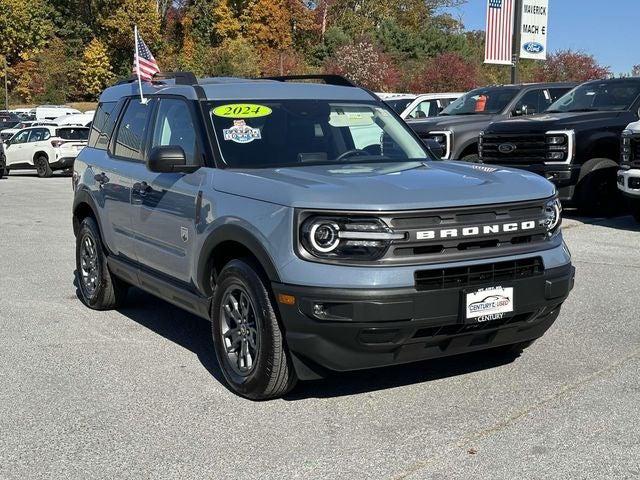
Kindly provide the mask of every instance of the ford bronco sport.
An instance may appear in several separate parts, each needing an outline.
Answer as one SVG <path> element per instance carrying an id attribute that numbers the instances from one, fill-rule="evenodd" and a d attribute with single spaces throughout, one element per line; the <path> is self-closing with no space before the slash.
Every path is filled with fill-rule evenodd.
<path id="1" fill-rule="evenodd" d="M 141 102 L 136 83 L 121 83 L 102 92 L 87 146 L 76 158 L 73 177 L 77 275 L 81 299 L 92 309 L 115 309 L 134 285 L 210 321 L 216 354 L 224 376 L 234 391 L 253 400 L 282 396 L 299 380 L 320 379 L 329 372 L 371 368 L 488 349 L 520 351 L 545 333 L 555 320 L 573 285 L 574 270 L 560 230 L 561 212 L 554 186 L 539 175 L 467 163 L 434 161 L 423 144 L 398 116 L 373 94 L 333 75 L 311 77 L 328 84 L 310 83 L 308 77 L 251 80 L 222 78 L 197 80 L 185 72 L 142 86 L 146 101 Z"/>

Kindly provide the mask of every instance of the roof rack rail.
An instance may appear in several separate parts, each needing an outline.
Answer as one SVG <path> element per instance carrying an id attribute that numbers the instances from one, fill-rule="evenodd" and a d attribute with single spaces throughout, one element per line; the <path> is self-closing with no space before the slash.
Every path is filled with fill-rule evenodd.
<path id="1" fill-rule="evenodd" d="M 176 72 L 168 72 L 158 73 L 153 76 L 152 83 L 161 82 L 162 80 L 175 79 L 175 85 L 195 85 L 199 83 L 196 77 L 192 72 L 186 71 L 178 71 Z M 125 79 L 120 80 L 114 84 L 117 85 L 122 85 L 137 82 L 138 78 L 135 74 Z"/>
<path id="2" fill-rule="evenodd" d="M 198 80 L 194 73 L 187 71 L 177 71 L 175 72 L 164 72 L 158 73 L 154 75 L 153 79 L 156 80 L 174 79 L 176 85 L 198 85 Z"/>
<path id="3" fill-rule="evenodd" d="M 330 74 L 311 74 L 309 75 L 295 75 L 281 76 L 263 77 L 262 80 L 271 80 L 283 82 L 301 80 L 322 80 L 325 84 L 329 85 L 349 87 L 357 87 L 355 84 L 346 78 L 340 75 Z"/>

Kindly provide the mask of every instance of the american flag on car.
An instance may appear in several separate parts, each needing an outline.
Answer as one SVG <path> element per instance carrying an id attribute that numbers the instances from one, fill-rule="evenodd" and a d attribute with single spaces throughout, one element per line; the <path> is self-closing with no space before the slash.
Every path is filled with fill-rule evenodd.
<path id="1" fill-rule="evenodd" d="M 150 50 L 142 39 L 136 27 L 135 32 L 135 48 L 133 70 L 133 75 L 139 76 L 141 80 L 147 81 L 151 81 L 154 75 L 161 72 L 158 65 Z"/>
<path id="2" fill-rule="evenodd" d="M 512 61 L 513 35 L 515 8 L 515 0 L 488 0 L 486 31 L 485 56 L 485 63 L 511 65 Z"/>

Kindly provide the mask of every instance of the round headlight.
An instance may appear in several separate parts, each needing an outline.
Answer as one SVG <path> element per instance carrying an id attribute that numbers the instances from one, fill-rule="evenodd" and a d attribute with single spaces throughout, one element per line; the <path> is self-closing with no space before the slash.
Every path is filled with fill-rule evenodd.
<path id="1" fill-rule="evenodd" d="M 562 215 L 562 207 L 560 202 L 557 198 L 549 202 L 548 202 L 545 208 L 545 218 L 543 221 L 544 225 L 547 229 L 548 232 L 552 232 L 556 230 L 561 223 Z"/>
<path id="2" fill-rule="evenodd" d="M 339 233 L 339 226 L 334 223 L 322 222 L 324 223 L 314 223 L 311 227 L 309 233 L 309 239 L 313 248 L 319 252 L 324 253 L 328 253 L 336 249 L 340 242 Z"/>

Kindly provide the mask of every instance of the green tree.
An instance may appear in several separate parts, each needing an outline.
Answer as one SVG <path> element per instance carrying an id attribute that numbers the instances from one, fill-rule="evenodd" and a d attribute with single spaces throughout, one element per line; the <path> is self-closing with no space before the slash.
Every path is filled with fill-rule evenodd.
<path id="1" fill-rule="evenodd" d="M 147 45 L 153 50 L 161 45 L 160 18 L 157 7 L 156 0 L 119 0 L 119 4 L 110 15 L 101 20 L 101 26 L 105 33 L 101 38 L 107 43 L 112 62 L 116 72 L 119 76 L 126 76 L 131 70 L 135 42 L 133 33 L 135 25 Z"/>
<path id="2" fill-rule="evenodd" d="M 84 50 L 82 62 L 80 66 L 79 90 L 89 99 L 96 99 L 105 87 L 112 83 L 115 78 L 110 63 L 107 50 L 104 44 L 99 40 L 94 37 Z"/>
<path id="3" fill-rule="evenodd" d="M 251 43 L 242 37 L 224 42 L 220 47 L 215 50 L 214 65 L 211 73 L 215 75 L 228 76 L 255 77 L 260 75 L 260 56 Z"/>
<path id="4" fill-rule="evenodd" d="M 50 19 L 51 10 L 48 4 L 43 0 L 0 0 L 0 54 L 5 55 L 11 65 L 18 60 L 21 52 L 43 46 L 52 33 L 53 29 Z"/>

